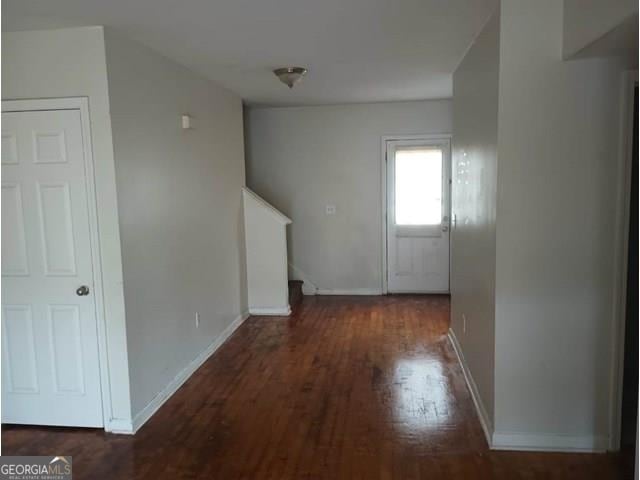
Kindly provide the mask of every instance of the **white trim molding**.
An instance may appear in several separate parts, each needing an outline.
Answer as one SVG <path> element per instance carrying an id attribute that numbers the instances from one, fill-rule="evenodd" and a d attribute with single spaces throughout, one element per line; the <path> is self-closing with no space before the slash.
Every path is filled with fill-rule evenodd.
<path id="1" fill-rule="evenodd" d="M 378 296 L 382 294 L 381 290 L 377 288 L 360 288 L 356 289 L 318 289 L 316 292 L 317 295 L 323 295 L 350 296 Z"/>
<path id="2" fill-rule="evenodd" d="M 461 347 L 453 330 L 449 328 L 448 338 L 455 352 L 463 372 L 466 384 L 469 390 L 488 445 L 491 450 L 530 451 L 569 452 L 606 452 L 609 441 L 608 437 L 587 435 L 575 436 L 552 433 L 504 432 L 496 431 L 484 405 L 472 375 L 464 358 Z"/>
<path id="3" fill-rule="evenodd" d="M 233 320 L 217 338 L 191 362 L 181 371 L 177 374 L 173 380 L 161 391 L 139 412 L 134 416 L 130 431 L 125 429 L 126 425 L 121 425 L 122 428 L 113 433 L 135 434 L 159 409 L 195 372 L 198 368 L 226 342 L 240 325 L 249 317 L 249 312 L 244 312 Z"/>
<path id="4" fill-rule="evenodd" d="M 378 296 L 383 294 L 380 288 L 366 288 L 344 289 L 325 289 L 317 287 L 314 283 L 309 280 L 309 276 L 304 272 L 290 262 L 288 262 L 290 278 L 303 281 L 303 295 L 325 295 L 329 296 L 333 295 L 338 296 Z"/>
<path id="5" fill-rule="evenodd" d="M 294 280 L 301 280 L 303 283 L 302 287 L 302 291 L 303 295 L 316 295 L 318 289 L 316 285 L 310 280 L 308 275 L 289 261 L 288 264 L 288 271 L 289 279 Z"/>
<path id="6" fill-rule="evenodd" d="M 275 307 L 249 307 L 249 315 L 262 316 L 289 316 L 291 313 L 291 309 L 289 305 L 283 308 Z"/>
<path id="7" fill-rule="evenodd" d="M 121 434 L 130 435 L 135 434 L 132 421 L 127 419 L 111 419 L 105 427 L 105 431 L 115 434 Z"/>
<path id="8" fill-rule="evenodd" d="M 453 330 L 449 329 L 447 336 L 462 369 L 466 384 L 470 393 L 489 448 L 493 448 L 493 424 L 485 407 L 476 384 L 466 362 L 460 345 Z"/>
<path id="9" fill-rule="evenodd" d="M 608 438 L 600 436 L 573 436 L 558 434 L 540 434 L 505 432 L 499 432 L 495 431 L 493 435 L 491 450 L 534 451 L 563 452 L 581 452 L 590 453 L 603 452 L 607 450 Z"/>

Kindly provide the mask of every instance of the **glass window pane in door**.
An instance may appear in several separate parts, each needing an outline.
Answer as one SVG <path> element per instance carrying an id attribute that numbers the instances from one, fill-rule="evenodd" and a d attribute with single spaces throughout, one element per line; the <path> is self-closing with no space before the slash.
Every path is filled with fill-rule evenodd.
<path id="1" fill-rule="evenodd" d="M 397 225 L 440 225 L 442 216 L 442 152 L 441 148 L 425 147 L 414 147 L 410 148 L 397 150 L 395 154 L 395 221 Z"/>

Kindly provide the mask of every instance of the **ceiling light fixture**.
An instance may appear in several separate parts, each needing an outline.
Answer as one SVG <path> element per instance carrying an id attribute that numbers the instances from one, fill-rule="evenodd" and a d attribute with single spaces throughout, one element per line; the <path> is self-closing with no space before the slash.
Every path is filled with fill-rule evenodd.
<path id="1" fill-rule="evenodd" d="M 279 79 L 279 80 L 290 88 L 291 88 L 300 81 L 307 72 L 307 69 L 302 67 L 284 67 L 273 70 L 273 72 Z"/>

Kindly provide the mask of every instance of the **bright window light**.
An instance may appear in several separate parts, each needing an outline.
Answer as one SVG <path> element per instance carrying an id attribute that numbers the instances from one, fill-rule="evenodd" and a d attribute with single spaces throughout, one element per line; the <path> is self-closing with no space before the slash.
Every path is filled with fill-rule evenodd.
<path id="1" fill-rule="evenodd" d="M 438 148 L 418 147 L 420 148 L 398 149 L 395 154 L 395 221 L 397 225 L 440 225 L 442 215 L 442 150 Z"/>

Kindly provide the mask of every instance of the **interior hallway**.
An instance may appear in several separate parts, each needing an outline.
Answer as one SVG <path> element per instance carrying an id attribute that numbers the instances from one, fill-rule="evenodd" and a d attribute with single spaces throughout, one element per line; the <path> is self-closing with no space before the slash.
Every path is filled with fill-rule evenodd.
<path id="1" fill-rule="evenodd" d="M 631 477 L 633 456 L 626 463 L 619 454 L 568 454 L 489 451 L 460 367 L 446 335 L 449 322 L 448 296 L 316 297 L 306 297 L 289 318 L 250 317 L 236 332 L 134 436 L 112 435 L 100 430 L 4 426 L 2 436 L 3 455 L 73 455 L 74 479 L 156 479 L 160 478 L 257 479 L 382 479 L 531 479 L 544 478 L 599 479 Z"/>

